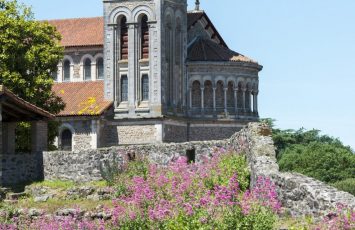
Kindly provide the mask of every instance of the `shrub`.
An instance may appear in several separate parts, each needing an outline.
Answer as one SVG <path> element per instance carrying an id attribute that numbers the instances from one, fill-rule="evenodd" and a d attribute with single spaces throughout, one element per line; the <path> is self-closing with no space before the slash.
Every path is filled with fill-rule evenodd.
<path id="1" fill-rule="evenodd" d="M 279 162 L 280 169 L 284 171 L 294 171 L 317 179 L 327 183 L 333 183 L 350 178 L 355 178 L 355 155 L 346 148 L 341 148 L 328 143 L 313 142 L 307 145 L 294 145 L 285 149 Z"/>
<path id="2" fill-rule="evenodd" d="M 340 190 L 350 193 L 355 196 L 355 178 L 351 178 L 341 181 L 339 181 L 333 184 L 334 186 L 335 187 L 339 189 Z"/>

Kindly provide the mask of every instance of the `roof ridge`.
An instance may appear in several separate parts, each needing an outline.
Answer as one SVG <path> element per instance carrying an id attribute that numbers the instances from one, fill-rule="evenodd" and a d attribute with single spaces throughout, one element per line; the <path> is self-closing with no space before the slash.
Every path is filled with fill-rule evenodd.
<path id="1" fill-rule="evenodd" d="M 101 19 L 102 17 L 102 19 L 105 17 L 101 16 L 97 16 L 93 17 L 83 17 L 73 18 L 69 18 L 53 19 L 45 19 L 40 21 L 49 21 L 47 22 L 54 21 L 61 21 L 74 20 L 89 19 Z"/>

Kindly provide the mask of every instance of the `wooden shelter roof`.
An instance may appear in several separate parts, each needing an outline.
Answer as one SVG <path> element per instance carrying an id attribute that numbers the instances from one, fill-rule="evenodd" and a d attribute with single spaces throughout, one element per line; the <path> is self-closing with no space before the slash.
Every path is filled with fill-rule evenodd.
<path id="1" fill-rule="evenodd" d="M 0 103 L 2 111 L 1 115 L 2 117 L 2 121 L 9 122 L 29 121 L 44 120 L 48 120 L 56 118 L 54 115 L 28 102 L 22 99 L 7 89 L 2 85 L 0 85 Z"/>

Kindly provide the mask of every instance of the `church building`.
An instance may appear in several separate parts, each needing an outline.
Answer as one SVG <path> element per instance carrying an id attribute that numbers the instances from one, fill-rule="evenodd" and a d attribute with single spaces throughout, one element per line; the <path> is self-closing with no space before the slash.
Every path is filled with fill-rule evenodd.
<path id="1" fill-rule="evenodd" d="M 53 20 L 47 21 L 56 27 L 63 37 L 61 43 L 65 48 L 65 57 L 58 65 L 58 71 L 52 75 L 56 81 L 53 88 L 57 95 L 62 97 L 67 107 L 56 117 L 61 123 L 58 139 L 58 148 L 65 150 L 81 150 L 129 144 L 144 144 L 168 142 L 179 142 L 223 139 L 229 137 L 249 122 L 259 120 L 258 109 L 259 73 L 262 69 L 261 65 L 249 58 L 229 49 L 227 45 L 205 12 L 200 9 L 198 0 L 194 10 L 187 11 L 187 0 L 103 0 L 104 17 Z"/>

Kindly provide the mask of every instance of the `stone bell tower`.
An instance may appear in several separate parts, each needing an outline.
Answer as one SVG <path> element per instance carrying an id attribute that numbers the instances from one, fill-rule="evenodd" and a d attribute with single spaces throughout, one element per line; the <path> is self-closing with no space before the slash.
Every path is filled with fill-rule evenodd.
<path id="1" fill-rule="evenodd" d="M 183 115 L 186 104 L 186 67 L 185 63 L 187 52 L 187 0 L 104 0 L 105 37 L 104 44 L 105 98 L 114 101 L 114 107 L 115 119 L 140 118 L 158 118 L 164 115 Z"/>

